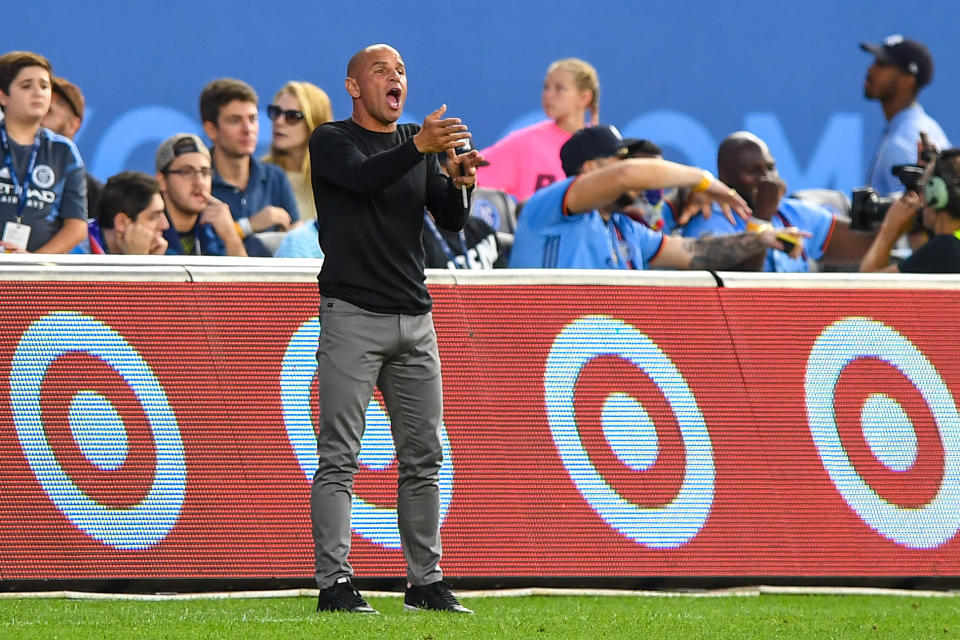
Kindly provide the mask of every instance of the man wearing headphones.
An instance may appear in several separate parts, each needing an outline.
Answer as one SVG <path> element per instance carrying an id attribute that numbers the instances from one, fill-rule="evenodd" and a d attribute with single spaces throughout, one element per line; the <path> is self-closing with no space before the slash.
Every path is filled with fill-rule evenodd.
<path id="1" fill-rule="evenodd" d="M 923 198 L 911 191 L 890 206 L 874 241 L 860 264 L 860 272 L 949 273 L 960 273 L 960 148 L 952 148 L 941 153 L 934 164 L 932 173 L 925 184 Z M 933 237 L 899 265 L 889 264 L 891 251 L 897 239 L 913 227 L 915 218 L 922 210 L 922 225 L 933 233 Z"/>

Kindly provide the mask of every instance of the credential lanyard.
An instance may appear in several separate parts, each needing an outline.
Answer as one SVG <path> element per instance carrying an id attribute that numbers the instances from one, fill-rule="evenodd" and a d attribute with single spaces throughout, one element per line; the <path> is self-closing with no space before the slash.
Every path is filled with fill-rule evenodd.
<path id="1" fill-rule="evenodd" d="M 2 144 L 5 157 L 5 163 L 15 190 L 19 197 L 16 211 L 17 223 L 21 224 L 22 214 L 26 205 L 28 198 L 27 196 L 36 162 L 40 145 L 40 136 L 39 129 L 36 135 L 27 169 L 25 178 L 22 185 L 15 169 L 10 148 L 5 122 L 0 124 L 0 140 Z"/>
<path id="2" fill-rule="evenodd" d="M 425 222 L 431 231 L 449 260 L 459 269 L 456 257 L 451 248 L 439 231 L 429 213 L 424 212 L 424 218 Z M 465 268 L 472 269 L 467 251 L 465 235 L 462 229 L 458 234 L 462 251 L 464 256 Z"/>
<path id="3" fill-rule="evenodd" d="M 625 242 L 625 235 L 617 224 L 617 220 L 611 217 L 608 230 L 608 240 L 611 244 L 611 254 L 615 268 L 619 268 L 621 256 L 627 269 L 634 270 L 638 268 L 629 255 L 621 255 L 620 248 Z"/>

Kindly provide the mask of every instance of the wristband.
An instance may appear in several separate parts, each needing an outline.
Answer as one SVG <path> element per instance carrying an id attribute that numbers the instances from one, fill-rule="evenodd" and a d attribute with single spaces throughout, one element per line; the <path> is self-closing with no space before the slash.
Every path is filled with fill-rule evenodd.
<path id="1" fill-rule="evenodd" d="M 703 170 L 699 181 L 692 189 L 693 192 L 698 193 L 706 191 L 714 181 L 714 177 L 708 170 Z"/>
<path id="2" fill-rule="evenodd" d="M 768 222 L 764 221 L 760 221 L 756 219 L 752 219 L 747 222 L 747 230 L 758 234 L 762 233 L 767 230 L 772 228 L 772 224 Z"/>
<path id="3" fill-rule="evenodd" d="M 252 225 L 248 217 L 244 217 L 237 220 L 237 227 L 240 232 L 241 238 L 245 238 L 253 233 Z"/>
<path id="4" fill-rule="evenodd" d="M 234 225 L 236 231 L 238 235 L 242 240 L 245 236 L 243 230 L 239 223 L 235 222 Z"/>

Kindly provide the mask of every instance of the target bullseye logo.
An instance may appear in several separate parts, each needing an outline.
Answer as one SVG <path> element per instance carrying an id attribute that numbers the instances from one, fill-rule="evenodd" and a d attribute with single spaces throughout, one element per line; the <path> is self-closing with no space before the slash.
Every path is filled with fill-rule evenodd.
<path id="1" fill-rule="evenodd" d="M 308 481 L 312 481 L 318 466 L 317 443 L 311 408 L 311 396 L 318 367 L 316 352 L 321 329 L 318 316 L 302 323 L 290 338 L 282 363 L 280 385 L 284 419 L 288 437 L 299 465 Z M 389 418 L 376 398 L 371 398 L 365 413 L 366 425 L 358 458 L 362 468 L 377 472 L 391 468 L 396 457 Z M 351 527 L 359 535 L 369 541 L 386 548 L 401 549 L 397 508 L 380 506 L 353 493 Z M 443 461 L 439 476 L 440 524 L 444 522 L 452 500 L 454 472 L 452 450 L 446 428 L 441 424 L 441 438 Z"/>
<path id="2" fill-rule="evenodd" d="M 51 502 L 82 532 L 104 544 L 123 550 L 144 550 L 163 540 L 177 523 L 186 494 L 186 465 L 182 440 L 176 418 L 163 389 L 147 362 L 120 334 L 94 318 L 71 311 L 50 313 L 32 323 L 22 336 L 13 355 L 10 374 L 11 407 L 17 435 L 28 464 Z M 109 396 L 95 389 L 81 389 L 73 395 L 66 411 L 70 438 L 56 432 L 52 425 L 44 422 L 45 383 L 51 384 L 58 360 L 83 354 L 115 373 L 132 393 L 148 423 L 151 456 L 155 456 L 151 478 L 146 479 L 144 494 L 129 504 L 115 495 L 112 501 L 92 494 L 88 487 L 122 485 L 131 474 L 142 475 L 140 470 L 126 471 L 130 457 L 136 457 L 138 465 L 145 459 L 140 447 L 132 447 L 125 421 Z M 77 449 L 86 467 L 85 477 L 72 477 L 68 460 L 72 448 Z"/>
<path id="3" fill-rule="evenodd" d="M 672 361 L 649 337 L 626 323 L 606 316 L 590 315 L 571 322 L 556 336 L 547 359 L 544 377 L 545 405 L 551 434 L 565 468 L 583 498 L 608 525 L 627 538 L 651 548 L 666 549 L 682 546 L 698 534 L 709 516 L 713 502 L 715 473 L 712 446 L 706 425 L 693 394 Z M 604 476 L 598 463 L 603 451 L 588 443 L 578 422 L 579 396 L 578 381 L 593 364 L 612 357 L 639 371 L 654 384 L 677 428 L 675 433 L 656 424 L 644 405 L 627 393 L 613 391 L 592 402 L 609 455 L 604 466 L 621 465 L 630 475 L 627 482 Z M 641 484 L 656 465 L 664 464 L 669 471 L 668 493 L 641 505 L 625 496 L 630 484 Z"/>
<path id="4" fill-rule="evenodd" d="M 849 317 L 831 324 L 817 337 L 808 357 L 805 379 L 805 397 L 809 428 L 821 460 L 835 487 L 852 510 L 870 527 L 891 541 L 913 549 L 933 549 L 952 539 L 960 529 L 960 417 L 950 391 L 933 364 L 909 340 L 891 327 L 865 317 Z M 856 368 L 867 369 L 873 376 L 855 376 Z M 891 389 L 876 389 L 880 384 L 891 385 Z M 857 422 L 854 429 L 848 427 L 849 422 Z"/>

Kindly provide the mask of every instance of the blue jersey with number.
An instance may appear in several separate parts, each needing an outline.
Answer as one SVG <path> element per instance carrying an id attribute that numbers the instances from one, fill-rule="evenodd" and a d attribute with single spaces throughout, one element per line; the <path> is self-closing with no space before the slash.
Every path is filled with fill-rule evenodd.
<path id="1" fill-rule="evenodd" d="M 27 250 L 33 252 L 48 242 L 62 227 L 65 219 L 74 218 L 86 220 L 86 182 L 82 159 L 74 143 L 70 139 L 40 127 L 37 157 L 31 170 L 29 163 L 34 144 L 20 145 L 8 138 L 10 158 L 20 184 L 27 183 L 27 197 L 20 221 L 31 228 Z M 11 168 L 0 159 L 0 205 L 0 231 L 7 222 L 16 221 L 19 198 Z"/>
<path id="2" fill-rule="evenodd" d="M 812 233 L 812 238 L 804 238 L 804 249 L 799 258 L 791 258 L 788 253 L 772 249 L 768 250 L 764 263 L 764 272 L 808 272 L 810 268 L 809 261 L 823 258 L 836 223 L 836 216 L 828 210 L 818 205 L 791 198 L 783 198 L 780 203 L 771 223 L 777 229 L 793 227 Z M 722 213 L 717 205 L 714 204 L 712 216 L 708 219 L 700 215 L 695 216 L 683 227 L 682 236 L 698 238 L 705 235 L 718 235 L 745 232 L 747 222 L 735 216 L 736 224 L 731 224 Z"/>
<path id="3" fill-rule="evenodd" d="M 570 186 L 576 178 L 571 177 L 534 192 L 523 208 L 519 217 L 509 264 L 510 268 L 643 269 L 647 268 L 661 248 L 664 238 L 661 233 L 654 231 L 622 214 L 614 213 L 606 223 L 598 211 L 573 214 L 566 214 L 565 199 Z"/>

